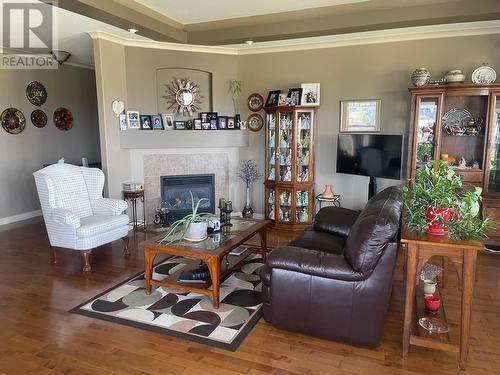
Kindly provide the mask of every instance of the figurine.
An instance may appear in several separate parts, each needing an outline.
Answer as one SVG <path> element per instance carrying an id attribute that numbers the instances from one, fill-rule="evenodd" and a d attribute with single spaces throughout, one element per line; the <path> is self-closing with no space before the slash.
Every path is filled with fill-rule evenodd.
<path id="1" fill-rule="evenodd" d="M 275 214 L 274 205 L 273 205 L 269 214 L 269 218 L 270 220 L 274 220 L 275 218 Z"/>
<path id="2" fill-rule="evenodd" d="M 280 147 L 283 148 L 287 148 L 287 143 L 286 136 L 284 133 L 283 137 L 280 142 Z"/>
<path id="3" fill-rule="evenodd" d="M 302 159 L 302 164 L 300 165 L 304 165 L 307 166 L 309 163 L 309 152 L 310 151 L 306 150 L 304 155 Z"/>
<path id="4" fill-rule="evenodd" d="M 275 197 L 274 192 L 275 191 L 271 191 L 271 192 L 268 199 L 268 203 L 273 204 L 274 204 Z"/>
<path id="5" fill-rule="evenodd" d="M 280 165 L 282 166 L 286 165 L 286 163 L 285 156 L 282 154 L 280 154 Z"/>
<path id="6" fill-rule="evenodd" d="M 287 166 L 287 169 L 283 180 L 286 181 L 291 181 L 291 170 L 290 166 Z"/>
<path id="7" fill-rule="evenodd" d="M 291 165 L 291 154 L 289 151 L 288 154 L 287 154 L 285 162 L 286 162 L 286 165 Z"/>
<path id="8" fill-rule="evenodd" d="M 308 221 L 308 217 L 307 208 L 305 208 L 304 207 L 303 212 L 301 216 L 300 222 L 306 222 Z"/>
<path id="9" fill-rule="evenodd" d="M 302 143 L 303 148 L 309 148 L 310 140 L 309 136 L 307 135 L 306 134 L 303 138 Z"/>
<path id="10" fill-rule="evenodd" d="M 280 207 L 279 210 L 279 217 L 278 215 L 279 219 L 280 220 L 282 221 L 284 216 L 283 213 L 282 209 Z"/>
<path id="11" fill-rule="evenodd" d="M 459 168 L 465 169 L 466 167 L 466 161 L 464 157 L 463 156 L 460 160 L 459 164 Z"/>
<path id="12" fill-rule="evenodd" d="M 275 178 L 275 169 L 276 168 L 272 167 L 269 172 L 268 179 L 269 180 L 274 180 Z"/>
<path id="13" fill-rule="evenodd" d="M 275 145 L 275 136 L 274 131 L 273 133 L 269 139 L 269 147 L 274 147 Z"/>

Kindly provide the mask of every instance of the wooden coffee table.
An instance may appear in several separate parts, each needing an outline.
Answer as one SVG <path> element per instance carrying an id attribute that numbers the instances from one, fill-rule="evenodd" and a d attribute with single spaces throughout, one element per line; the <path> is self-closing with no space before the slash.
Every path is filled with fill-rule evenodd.
<path id="1" fill-rule="evenodd" d="M 153 285 L 184 291 L 195 292 L 213 297 L 213 304 L 215 308 L 219 308 L 219 291 L 221 281 L 227 276 L 251 253 L 249 249 L 239 256 L 228 256 L 230 252 L 258 233 L 261 241 L 261 252 L 263 260 L 266 261 L 267 241 L 266 227 L 272 222 L 268 220 L 246 219 L 232 219 L 233 227 L 224 227 L 221 231 L 201 242 L 192 242 L 184 241 L 159 244 L 165 233 L 143 242 L 145 267 L 146 294 L 151 294 Z M 183 283 L 178 281 L 181 272 L 198 267 L 197 265 L 187 266 L 161 280 L 157 280 L 152 278 L 154 260 L 157 254 L 164 254 L 185 257 L 202 261 L 207 264 L 210 274 L 210 280 L 193 283 Z"/>

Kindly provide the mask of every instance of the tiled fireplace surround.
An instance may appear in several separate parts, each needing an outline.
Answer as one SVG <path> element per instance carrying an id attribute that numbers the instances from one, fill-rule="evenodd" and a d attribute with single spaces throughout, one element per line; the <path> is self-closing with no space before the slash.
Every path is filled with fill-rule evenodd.
<path id="1" fill-rule="evenodd" d="M 219 198 L 225 197 L 229 197 L 229 161 L 227 153 L 199 153 L 197 154 L 150 154 L 143 157 L 144 182 L 146 206 L 146 218 L 148 223 L 151 223 L 154 217 L 156 207 L 160 206 L 160 176 L 171 175 L 202 174 L 215 173 L 215 202 L 218 202 Z"/>

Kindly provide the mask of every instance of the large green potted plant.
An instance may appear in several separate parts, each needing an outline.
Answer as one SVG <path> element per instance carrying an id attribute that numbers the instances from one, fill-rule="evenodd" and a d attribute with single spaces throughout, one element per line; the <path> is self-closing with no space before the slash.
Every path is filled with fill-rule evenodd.
<path id="1" fill-rule="evenodd" d="M 404 208 L 404 223 L 409 229 L 435 235 L 446 235 L 454 239 L 478 239 L 486 237 L 485 231 L 494 224 L 489 218 L 481 219 L 479 216 L 482 188 L 478 187 L 471 187 L 467 189 L 462 183 L 461 179 L 445 161 L 435 160 L 430 165 L 417 169 L 415 180 L 403 188 Z"/>
<path id="2" fill-rule="evenodd" d="M 210 222 L 213 215 L 205 213 L 198 213 L 199 205 L 205 202 L 209 202 L 207 198 L 201 198 L 195 204 L 195 200 L 191 191 L 190 190 L 192 208 L 192 212 L 180 219 L 172 223 L 164 238 L 159 243 L 178 241 L 184 239 L 190 241 L 201 241 L 207 238 L 208 223 Z"/>

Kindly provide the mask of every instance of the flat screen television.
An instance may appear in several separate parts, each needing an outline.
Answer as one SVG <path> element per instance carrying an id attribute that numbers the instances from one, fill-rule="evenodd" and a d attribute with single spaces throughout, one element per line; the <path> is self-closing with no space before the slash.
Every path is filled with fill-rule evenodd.
<path id="1" fill-rule="evenodd" d="M 361 134 L 338 134 L 337 162 L 337 173 L 342 173 L 391 179 L 401 179 L 402 141 L 402 135 Z"/>

